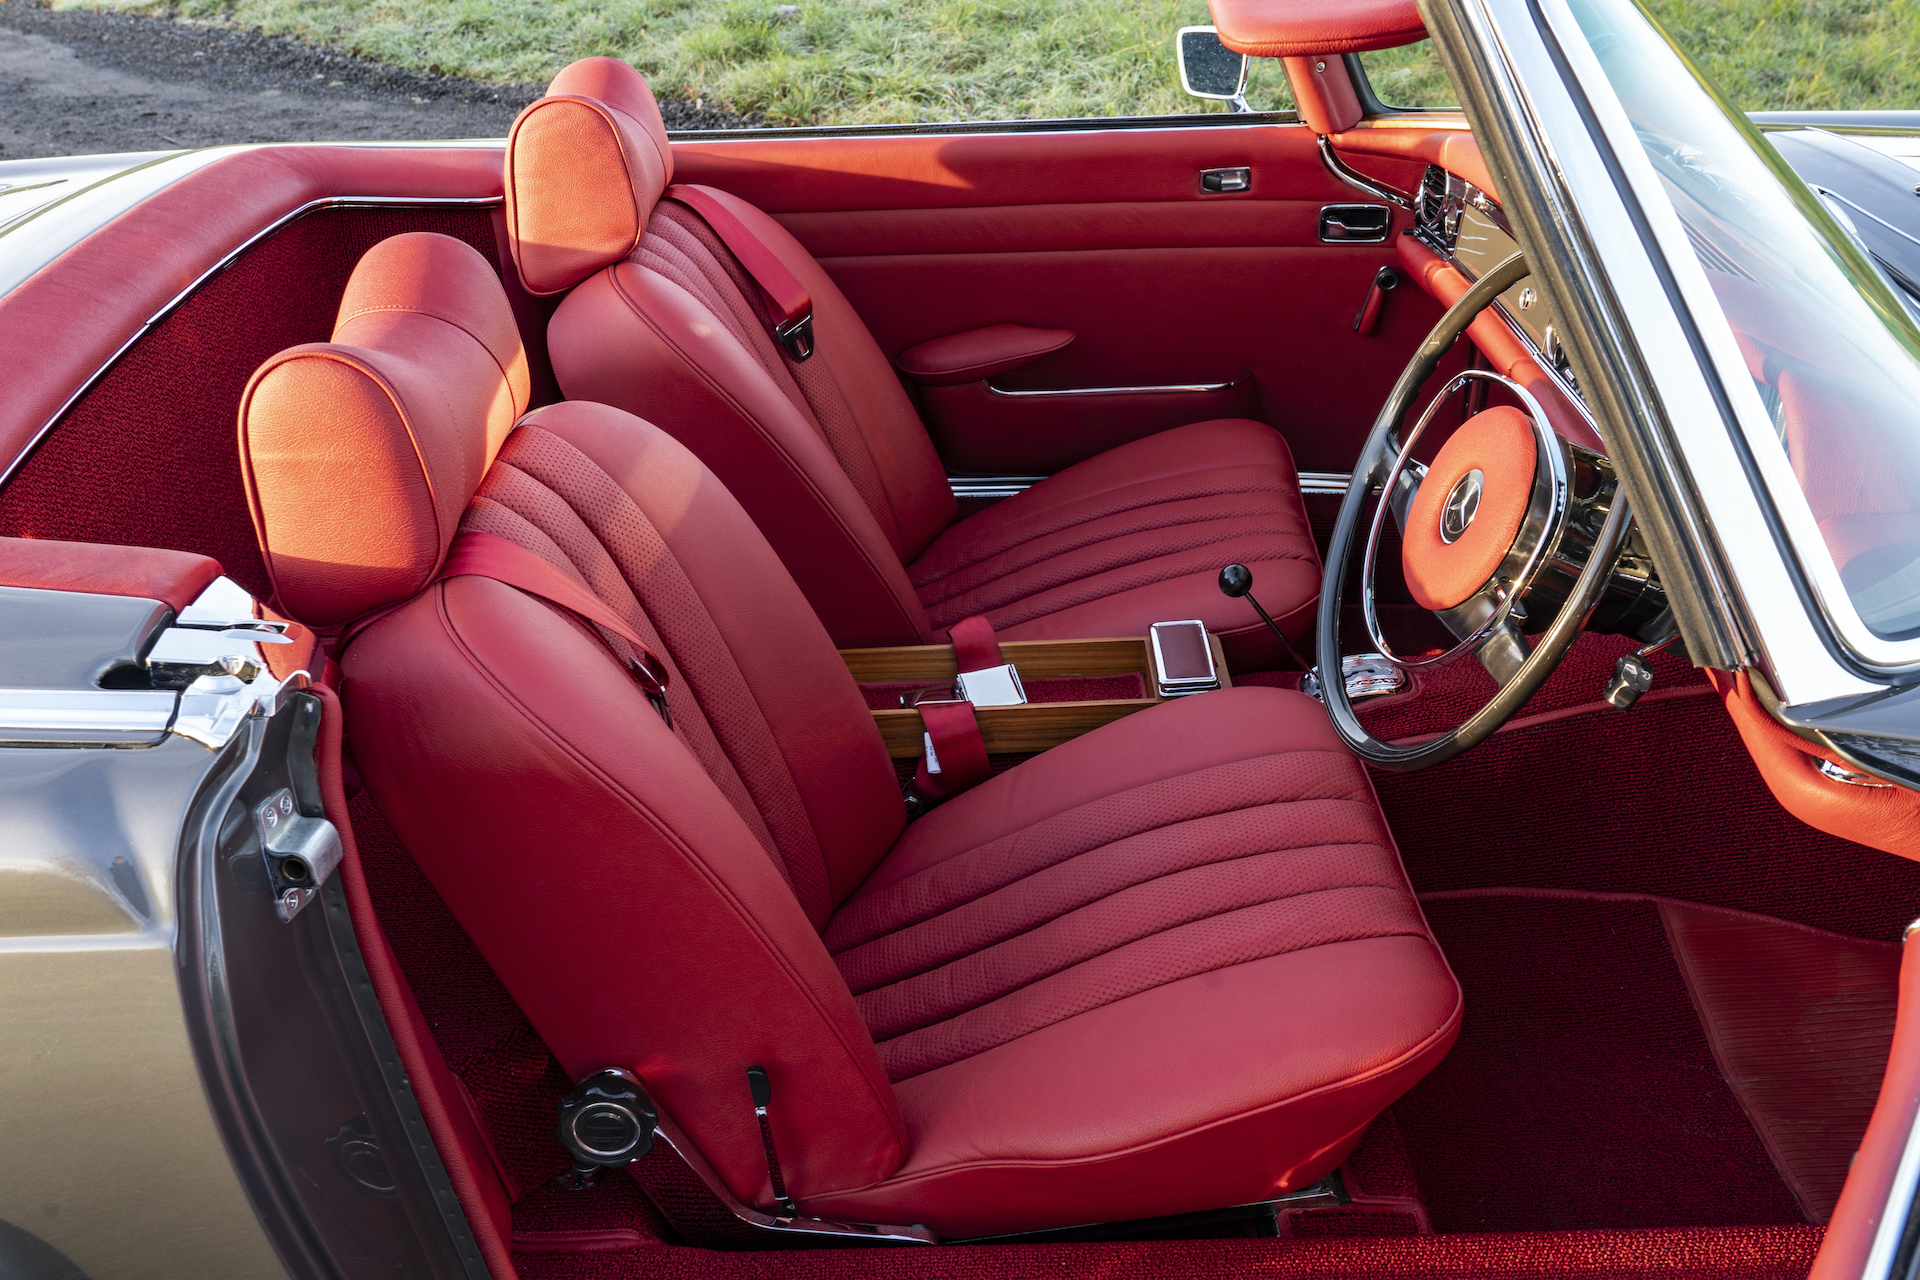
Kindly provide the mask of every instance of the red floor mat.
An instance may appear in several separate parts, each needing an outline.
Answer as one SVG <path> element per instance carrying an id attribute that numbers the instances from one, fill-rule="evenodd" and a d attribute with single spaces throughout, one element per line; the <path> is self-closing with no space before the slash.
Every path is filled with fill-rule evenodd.
<path id="1" fill-rule="evenodd" d="M 1800 1209 L 1718 1065 L 1666 936 L 1659 904 L 1645 900 L 1496 893 L 1423 898 L 1432 927 L 1463 986 L 1466 1010 L 1460 1041 L 1431 1075 L 1394 1106 L 1426 1204 L 1440 1232 L 1524 1231 L 1616 1227 L 1779 1224 L 1803 1221 Z"/>
<path id="2" fill-rule="evenodd" d="M 1864 941 L 1748 915 L 1678 903 L 1662 903 L 1660 912 L 1723 1076 L 1730 1082 L 1809 1220 L 1829 1219 L 1877 1098 L 1893 1036 L 1902 948 L 1897 943 Z"/>
<path id="3" fill-rule="evenodd" d="M 1796 1280 L 1807 1275 L 1820 1241 L 1820 1228 L 1802 1225 L 1750 1228 L 1316 1240 L 1205 1240 L 802 1252 L 721 1254 L 663 1246 L 577 1254 L 515 1254 L 514 1262 L 523 1280 L 903 1280 L 1200 1280 L 1253 1276 L 1268 1280 L 1372 1280 L 1414 1276 L 1466 1280 L 1570 1280 L 1598 1276 L 1630 1280 Z"/>

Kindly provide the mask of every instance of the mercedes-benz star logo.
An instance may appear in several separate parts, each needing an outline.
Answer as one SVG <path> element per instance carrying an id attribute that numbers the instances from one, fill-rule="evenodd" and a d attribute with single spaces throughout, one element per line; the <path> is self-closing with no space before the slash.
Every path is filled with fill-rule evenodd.
<path id="1" fill-rule="evenodd" d="M 1444 543 L 1452 544 L 1462 536 L 1475 518 L 1483 490 L 1484 474 L 1480 469 L 1473 469 L 1460 479 L 1446 498 L 1440 522 L 1440 535 Z"/>

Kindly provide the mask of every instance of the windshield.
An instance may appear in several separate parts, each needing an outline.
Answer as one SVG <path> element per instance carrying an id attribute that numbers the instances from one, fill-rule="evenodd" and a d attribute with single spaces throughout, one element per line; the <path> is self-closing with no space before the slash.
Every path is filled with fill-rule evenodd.
<path id="1" fill-rule="evenodd" d="M 1719 100 L 1644 14 L 1625 0 L 1568 0 L 1572 10 L 1627 113 L 1729 322 L 1777 441 L 1812 512 L 1843 589 L 1866 627 L 1892 640 L 1920 634 L 1920 332 L 1864 255 L 1750 122 Z M 1802 547 L 1803 559 L 1822 550 Z"/>

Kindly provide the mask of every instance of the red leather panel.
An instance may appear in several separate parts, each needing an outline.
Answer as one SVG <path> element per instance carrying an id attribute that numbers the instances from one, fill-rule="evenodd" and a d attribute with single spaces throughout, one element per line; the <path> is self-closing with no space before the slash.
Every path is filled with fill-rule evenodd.
<path id="1" fill-rule="evenodd" d="M 1348 128 L 1329 139 L 1338 151 L 1399 160 L 1411 160 L 1438 165 L 1497 197 L 1498 192 L 1477 143 L 1463 121 L 1456 129 L 1389 117 Z"/>
<path id="2" fill-rule="evenodd" d="M 929 433 L 954 473 L 1052 475 L 1110 450 L 1177 428 L 1214 419 L 1259 418 L 1263 405 L 1253 378 L 1241 376 L 1224 390 L 1162 393 L 1146 392 L 1024 398 L 996 393 L 982 381 L 922 388 L 919 395 Z M 1057 362 L 1048 359 L 1032 370 L 1004 378 L 1001 382 L 1091 384 L 1087 379 L 1046 374 Z"/>
<path id="3" fill-rule="evenodd" d="M 222 573 L 218 563 L 209 558 L 178 551 L 49 540 L 0 538 L 0 586 L 146 598 L 161 601 L 179 613 Z"/>
<path id="4" fill-rule="evenodd" d="M 777 531 L 783 561 L 834 636 L 847 645 L 924 642 L 932 633 L 895 549 L 818 428 L 777 379 L 753 344 L 765 331 L 738 320 L 729 326 L 687 286 L 701 284 L 699 276 L 627 264 L 591 279 L 568 296 L 548 330 L 557 376 L 571 396 L 659 416 L 683 440 L 696 445 L 702 460 L 766 528 Z M 827 361 L 838 318 L 816 313 L 817 362 Z"/>
<path id="5" fill-rule="evenodd" d="M 499 153 L 491 149 L 444 149 L 281 146 L 260 148 L 219 159 L 168 187 L 81 242 L 44 270 L 0 298 L 0 363 L 11 371 L 8 394 L 0 404 L 0 461 L 10 464 L 80 386 L 153 315 L 246 240 L 301 205 L 324 197 L 364 195 L 468 198 L 500 195 Z"/>
<path id="6" fill-rule="evenodd" d="M 1722 1072 L 1746 1109 L 1779 1171 L 1810 1221 L 1825 1222 L 1831 1215 L 1877 1098 L 1894 1031 L 1900 952 L 1898 943 L 1847 937 L 1756 915 L 1669 901 L 1660 907 L 1670 940 Z"/>
<path id="7" fill-rule="evenodd" d="M 777 216 L 805 212 L 840 213 L 859 210 L 1014 209 L 1027 206 L 1090 207 L 1133 202 L 1180 202 L 1193 218 L 1211 218 L 1217 210 L 1287 195 L 1308 200 L 1322 192 L 1354 194 L 1319 165 L 1315 139 L 1306 128 L 1293 124 L 1214 126 L 1197 123 L 1190 127 L 992 134 L 852 135 L 834 138 L 727 138 L 677 142 L 673 149 L 678 179 L 719 187 Z M 1239 194 L 1208 193 L 1199 184 L 1200 169 L 1245 165 L 1254 169 L 1254 190 Z"/>
<path id="8" fill-rule="evenodd" d="M 1886 852 L 1920 860 L 1920 794 L 1900 787 L 1857 786 L 1827 778 L 1817 768 L 1820 759 L 1851 767 L 1780 725 L 1762 708 L 1747 673 L 1708 672 L 1748 751 L 1776 800 L 1790 813 L 1814 828 Z"/>
<path id="9" fill-rule="evenodd" d="M 1406 529 L 1402 532 L 1402 562 L 1408 592 L 1421 607 L 1436 611 L 1452 608 L 1468 599 L 1492 577 L 1516 539 L 1533 496 L 1538 441 L 1527 413 L 1504 404 L 1479 412 L 1455 430 L 1435 457 L 1409 509 Z M 1477 511 L 1465 531 L 1449 545 L 1441 535 L 1442 510 L 1457 483 L 1475 469 L 1485 476 Z"/>
<path id="10" fill-rule="evenodd" d="M 1487 357 L 1494 370 L 1521 384 L 1536 397 L 1554 429 L 1563 439 L 1604 454 L 1609 451 L 1591 423 L 1541 367 L 1504 319 L 1489 309 L 1474 320 L 1467 333 L 1477 348 Z M 1472 283 L 1459 271 L 1412 237 L 1402 236 L 1397 239 L 1400 262 L 1429 295 L 1449 306 L 1467 292 Z"/>
<path id="11" fill-rule="evenodd" d="M 1459 993 L 1407 887 L 1362 769 L 1335 742 L 1320 707 L 1294 693 L 1238 689 L 1183 700 L 1102 728 L 991 780 L 919 821 L 826 933 L 893 1074 L 914 1145 L 908 1161 L 888 1183 L 811 1202 L 814 1211 L 893 1221 L 902 1213 L 954 1236 L 1010 1231 L 1049 1222 L 1116 1219 L 1257 1199 L 1313 1179 L 1343 1156 L 1361 1127 L 1444 1053 L 1458 1030 Z"/>
<path id="12" fill-rule="evenodd" d="M 524 409 L 528 383 L 517 327 L 491 268 L 473 249 L 448 237 L 415 233 L 386 240 L 365 255 L 344 296 L 334 343 L 294 347 L 264 364 L 241 399 L 240 438 L 244 480 L 279 608 L 311 626 L 335 626 L 419 592 L 438 570 L 457 520 L 513 422 Z"/>
<path id="13" fill-rule="evenodd" d="M 576 61 L 554 77 L 547 96 L 529 105 L 516 121 L 508 141 L 504 172 L 508 225 L 514 260 L 526 289 L 537 296 L 558 293 L 634 251 L 658 197 L 673 179 L 673 157 L 653 93 L 642 75 L 620 59 L 595 57 Z"/>
<path id="14" fill-rule="evenodd" d="M 1284 61 L 1287 77 L 1295 97 L 1301 120 L 1314 134 L 1327 135 L 1350 129 L 1362 120 L 1363 112 L 1357 92 L 1351 80 L 1344 59 L 1337 57 L 1311 57 L 1289 56 Z"/>
<path id="15" fill-rule="evenodd" d="M 1022 325 L 1004 324 L 949 335 L 920 343 L 902 352 L 896 361 L 901 370 L 926 386 L 945 386 L 981 380 L 1018 368 L 1071 343 L 1075 337 L 1071 330 L 1030 328 Z"/>
<path id="16" fill-rule="evenodd" d="M 1855 1280 L 1862 1275 L 1893 1190 L 1893 1185 L 1920 1108 L 1920 943 L 1911 932 L 1905 939 L 1898 977 L 1898 1006 L 1890 1056 L 1871 1120 L 1848 1172 L 1841 1196 L 1810 1274 L 1810 1280 Z"/>
<path id="17" fill-rule="evenodd" d="M 934 626 L 945 627 L 973 613 L 985 614 L 1003 640 L 1144 635 L 1152 622 L 1197 618 L 1221 636 L 1235 665 L 1278 662 L 1277 646 L 1244 601 L 1229 599 L 1217 590 L 1218 569 L 1237 560 L 1254 570 L 1259 599 L 1291 635 L 1303 635 L 1318 596 L 1321 569 L 1285 441 L 1275 431 L 1255 421 L 1225 420 L 1183 427 L 1116 449 L 1065 471 L 952 527 L 909 569 Z"/>
<path id="18" fill-rule="evenodd" d="M 1282 57 L 1367 51 L 1415 43 L 1428 36 L 1414 0 L 1349 0 L 1334 6 L 1308 0 L 1209 0 L 1209 8 L 1222 42 L 1230 48 L 1253 56 Z"/>

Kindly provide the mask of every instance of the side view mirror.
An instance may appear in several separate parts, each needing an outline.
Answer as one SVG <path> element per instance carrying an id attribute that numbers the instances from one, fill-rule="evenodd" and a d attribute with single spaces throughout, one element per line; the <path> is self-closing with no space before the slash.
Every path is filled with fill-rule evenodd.
<path id="1" fill-rule="evenodd" d="M 1245 98 L 1249 61 L 1247 56 L 1228 49 L 1219 39 L 1217 28 L 1210 26 L 1188 26 L 1180 29 L 1176 36 L 1176 52 L 1183 88 L 1190 95 L 1204 99 L 1226 101 L 1231 112 L 1251 112 Z"/>

